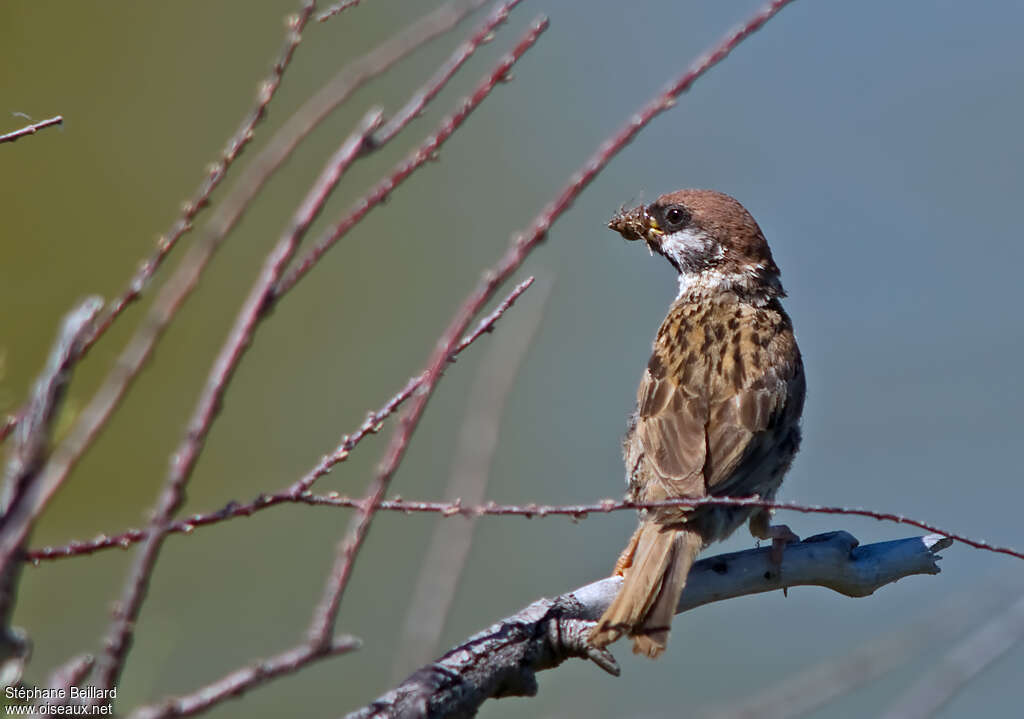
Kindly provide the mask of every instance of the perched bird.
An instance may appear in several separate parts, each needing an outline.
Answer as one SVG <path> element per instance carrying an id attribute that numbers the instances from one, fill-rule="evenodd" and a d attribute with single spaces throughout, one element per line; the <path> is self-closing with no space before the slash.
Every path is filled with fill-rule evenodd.
<path id="1" fill-rule="evenodd" d="M 801 435 L 799 424 L 805 396 L 804 370 L 790 320 L 779 301 L 785 296 L 771 251 L 756 221 L 734 198 L 711 190 L 684 190 L 664 195 L 649 206 L 620 211 L 607 225 L 628 240 L 641 240 L 678 270 L 679 292 L 656 336 L 652 354 L 638 390 L 637 406 L 623 444 L 630 499 L 638 502 L 723 496 L 773 499 L 799 447 Z M 618 594 L 589 636 L 592 644 L 602 648 L 625 634 L 633 638 L 635 653 L 655 658 L 665 649 L 672 619 L 691 566 L 702 547 L 726 537 L 748 519 L 753 536 L 773 540 L 773 558 L 779 562 L 785 542 L 799 540 L 785 525 L 771 526 L 768 510 L 708 505 L 695 508 L 675 507 L 641 510 L 640 523 L 613 570 L 624 578 Z"/>

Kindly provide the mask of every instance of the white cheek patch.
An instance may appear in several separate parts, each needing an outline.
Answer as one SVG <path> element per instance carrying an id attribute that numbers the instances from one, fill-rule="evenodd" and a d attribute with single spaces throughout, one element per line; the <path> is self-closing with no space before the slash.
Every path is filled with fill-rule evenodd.
<path id="1" fill-rule="evenodd" d="M 709 260 L 721 259 L 724 255 L 724 249 L 712 240 L 704 231 L 692 228 L 687 228 L 664 236 L 661 246 L 662 251 L 671 257 L 680 268 L 705 267 Z"/>

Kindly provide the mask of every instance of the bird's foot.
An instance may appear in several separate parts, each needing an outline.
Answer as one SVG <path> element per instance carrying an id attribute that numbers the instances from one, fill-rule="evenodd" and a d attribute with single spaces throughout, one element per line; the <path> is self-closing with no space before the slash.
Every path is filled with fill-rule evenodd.
<path id="1" fill-rule="evenodd" d="M 770 538 L 772 542 L 770 553 L 770 559 L 776 565 L 781 565 L 786 545 L 800 541 L 800 537 L 793 532 L 787 525 L 783 524 L 777 525 L 769 525 L 767 529 L 768 536 L 764 537 L 766 539 Z"/>
<path id="2" fill-rule="evenodd" d="M 634 533 L 627 545 L 617 560 L 613 570 L 612 576 L 624 576 L 626 570 L 632 566 L 640 535 L 640 527 Z"/>

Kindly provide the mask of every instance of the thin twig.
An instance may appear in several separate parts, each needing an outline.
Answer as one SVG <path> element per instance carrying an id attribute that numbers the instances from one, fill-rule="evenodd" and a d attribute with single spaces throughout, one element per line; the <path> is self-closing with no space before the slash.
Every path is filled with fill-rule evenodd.
<path id="1" fill-rule="evenodd" d="M 8 414 L 4 419 L 2 425 L 0 425 L 0 443 L 6 440 L 6 439 L 17 425 L 19 421 L 19 417 L 20 413 L 13 414 Z"/>
<path id="2" fill-rule="evenodd" d="M 237 517 L 248 516 L 257 511 L 283 503 L 306 503 L 315 496 L 308 492 L 315 480 L 328 473 L 333 466 L 345 460 L 358 443 L 369 434 L 375 433 L 382 422 L 413 394 L 425 378 L 419 375 L 414 377 L 379 410 L 371 412 L 356 431 L 343 437 L 335 450 L 322 458 L 316 467 L 286 489 L 276 494 L 259 496 L 253 502 L 246 504 L 232 503 L 217 512 L 200 514 L 172 523 L 167 531 L 171 533 L 190 533 L 198 526 L 204 526 Z M 86 542 L 73 542 L 67 546 L 28 551 L 26 560 L 36 563 L 45 560 L 78 556 L 113 547 L 127 548 L 147 537 L 146 531 L 135 529 L 114 536 L 104 535 Z M 453 363 L 461 352 L 485 334 L 490 333 L 497 322 L 534 280 L 530 277 L 519 285 L 489 315 L 482 319 L 475 330 L 464 337 L 450 359 Z"/>
<path id="3" fill-rule="evenodd" d="M 414 415 L 408 415 L 400 424 L 383 464 L 373 480 L 366 502 L 352 521 L 345 537 L 339 544 L 334 565 L 330 572 L 320 601 L 315 609 L 308 634 L 311 644 L 327 642 L 333 634 L 339 605 L 353 568 L 355 559 L 369 528 L 376 505 L 381 501 L 400 462 L 416 422 L 408 420 L 411 416 L 418 420 L 423 404 L 440 377 L 471 318 L 467 318 L 466 322 L 459 327 L 457 335 L 444 343 L 436 363 L 432 363 L 425 379 L 411 399 L 413 406 L 420 408 Z M 435 134 L 436 139 L 452 133 L 473 107 L 489 94 L 495 85 L 505 77 L 516 61 L 532 47 L 548 25 L 546 18 L 540 18 L 532 23 L 528 30 L 509 53 L 501 59 L 496 67 L 477 88 L 469 99 L 463 103 L 463 108 L 444 123 L 444 129 Z"/>
<path id="4" fill-rule="evenodd" d="M 502 417 L 507 400 L 542 319 L 552 284 L 548 282 L 541 288 L 539 299 L 521 317 L 516 328 L 505 327 L 502 335 L 489 347 L 468 395 L 468 402 L 457 442 L 445 496 L 470 504 L 481 504 L 485 499 L 491 466 L 500 435 Z M 471 547 L 476 517 L 463 522 L 440 522 L 435 524 L 426 553 L 421 561 L 397 649 L 394 653 L 393 679 L 401 679 L 409 669 L 428 661 L 434 653 L 458 586 L 460 577 Z"/>
<path id="5" fill-rule="evenodd" d="M 329 160 L 297 210 L 287 230 L 265 259 L 263 267 L 248 295 L 225 342 L 214 363 L 187 428 L 184 438 L 174 453 L 170 469 L 148 527 L 147 536 L 129 576 L 94 670 L 95 685 L 107 690 L 116 684 L 132 642 L 135 626 L 168 525 L 184 499 L 184 490 L 205 443 L 206 437 L 222 403 L 225 391 L 253 337 L 257 325 L 265 315 L 264 310 L 271 291 L 305 234 L 345 172 L 362 152 L 367 138 L 382 122 L 382 111 L 372 109 L 343 142 Z"/>
<path id="6" fill-rule="evenodd" d="M 63 123 L 63 116 L 58 115 L 36 123 L 31 124 L 17 130 L 1 135 L 0 136 L 0 143 L 13 142 L 23 137 L 33 135 L 40 130 Z"/>
<path id="7" fill-rule="evenodd" d="M 350 636 L 341 636 L 333 639 L 325 646 L 316 648 L 303 644 L 266 659 L 258 660 L 219 679 L 191 693 L 139 708 L 129 715 L 130 719 L 168 719 L 172 717 L 184 717 L 196 715 L 226 700 L 240 695 L 275 678 L 298 671 L 315 661 L 351 652 L 361 647 L 361 640 Z"/>
<path id="8" fill-rule="evenodd" d="M 434 75 L 398 112 L 394 113 L 384 126 L 372 137 L 377 144 L 387 142 L 399 132 L 413 119 L 420 115 L 427 104 L 433 100 L 454 75 L 475 52 L 482 45 L 492 40 L 495 29 L 507 20 L 510 12 L 522 0 L 509 0 L 496 6 L 479 28 L 475 30 L 469 38 L 459 45 L 449 58 L 441 65 Z"/>
<path id="9" fill-rule="evenodd" d="M 323 11 L 316 18 L 317 22 L 323 22 L 343 12 L 360 4 L 361 0 L 343 0 Z"/>
<path id="10" fill-rule="evenodd" d="M 711 498 L 681 499 L 642 503 L 607 499 L 596 502 L 570 505 L 508 504 L 502 505 L 491 502 L 476 506 L 464 505 L 461 501 L 435 502 L 397 499 L 383 500 L 377 505 L 377 510 L 405 513 L 433 513 L 448 517 L 517 516 L 529 519 L 564 515 L 577 522 L 592 515 L 628 510 L 656 509 L 670 507 L 728 506 L 754 507 L 803 513 L 858 516 L 908 525 L 944 536 L 975 548 L 1024 559 L 1024 552 L 1010 547 L 997 545 L 900 514 L 860 508 L 766 501 L 755 498 Z M 264 508 L 284 503 L 298 503 L 310 505 L 362 509 L 367 502 L 366 498 L 341 496 L 335 491 L 322 496 L 307 492 L 300 495 L 284 492 L 274 495 L 263 495 L 250 504 L 230 504 L 216 512 L 195 515 L 172 525 L 171 532 L 189 534 L 196 528 L 236 517 L 247 516 Z M 63 546 L 35 549 L 26 553 L 26 559 L 35 562 L 90 554 L 98 550 L 116 547 L 124 548 L 145 538 L 143 530 L 129 530 L 117 535 L 103 535 L 93 540 L 73 542 Z"/>
<path id="11" fill-rule="evenodd" d="M 50 675 L 47 686 L 53 689 L 64 689 L 66 692 L 71 685 L 80 686 L 83 681 L 91 670 L 94 662 L 94 657 L 88 653 L 74 656 L 54 669 Z"/>

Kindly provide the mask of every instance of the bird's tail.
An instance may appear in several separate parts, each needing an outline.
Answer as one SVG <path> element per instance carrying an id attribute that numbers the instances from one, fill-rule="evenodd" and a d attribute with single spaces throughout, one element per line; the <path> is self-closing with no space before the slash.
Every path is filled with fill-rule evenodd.
<path id="1" fill-rule="evenodd" d="M 625 633 L 634 638 L 633 652 L 656 659 L 666 647 L 673 616 L 690 569 L 703 545 L 703 539 L 698 532 L 683 525 L 669 527 L 646 521 L 641 524 L 616 567 L 617 573 L 623 573 L 624 581 L 617 595 L 590 634 L 590 641 L 594 646 L 603 647 L 615 641 Z"/>

